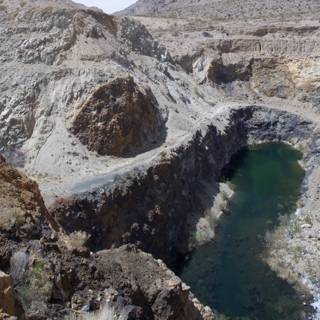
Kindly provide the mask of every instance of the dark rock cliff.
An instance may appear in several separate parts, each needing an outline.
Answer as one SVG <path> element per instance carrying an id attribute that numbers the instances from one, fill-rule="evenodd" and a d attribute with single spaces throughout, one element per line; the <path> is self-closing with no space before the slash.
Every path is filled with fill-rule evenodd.
<path id="1" fill-rule="evenodd" d="M 312 130 L 311 123 L 305 121 L 298 116 L 285 112 L 257 107 L 247 107 L 234 110 L 229 114 L 222 117 L 229 117 L 228 124 L 223 132 L 219 132 L 215 126 L 209 126 L 206 133 L 202 136 L 199 132 L 187 146 L 177 149 L 170 158 L 165 158 L 144 173 L 137 174 L 132 177 L 124 177 L 119 186 L 111 190 L 100 188 L 95 191 L 86 193 L 67 199 L 61 199 L 51 208 L 51 212 L 68 233 L 81 230 L 86 232 L 91 236 L 88 244 L 91 250 L 95 251 L 132 242 L 142 249 L 165 261 L 170 264 L 174 264 L 179 257 L 183 256 L 190 251 L 190 240 L 195 232 L 197 223 L 207 209 L 212 206 L 212 200 L 219 190 L 218 186 L 221 176 L 222 169 L 228 164 L 232 156 L 248 143 L 278 141 L 290 142 L 307 137 Z"/>
<path id="2" fill-rule="evenodd" d="M 209 127 L 204 137 L 199 132 L 188 145 L 178 149 L 168 158 L 164 158 L 156 165 L 148 169 L 146 173 L 132 178 L 128 178 L 127 183 L 110 192 L 102 192 L 98 190 L 90 194 L 86 193 L 67 200 L 60 201 L 51 208 L 51 212 L 68 233 L 80 230 L 90 233 L 89 247 L 94 251 L 121 245 L 125 243 L 134 243 L 144 250 L 153 254 L 172 264 L 179 256 L 184 255 L 189 251 L 189 240 L 195 230 L 195 226 L 204 211 L 212 205 L 212 196 L 216 192 L 221 170 L 230 160 L 231 156 L 247 143 L 247 131 L 244 124 L 251 114 L 251 109 L 231 113 L 230 125 L 226 128 L 225 132 L 219 132 L 217 128 L 213 126 Z"/>

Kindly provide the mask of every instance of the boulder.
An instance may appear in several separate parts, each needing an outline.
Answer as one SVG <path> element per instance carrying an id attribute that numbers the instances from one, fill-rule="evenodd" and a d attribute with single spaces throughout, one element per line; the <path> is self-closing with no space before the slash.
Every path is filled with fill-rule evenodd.
<path id="1" fill-rule="evenodd" d="M 95 262 L 96 270 L 96 274 L 106 275 L 100 279 L 118 291 L 123 291 L 131 300 L 134 305 L 142 308 L 143 315 L 148 318 L 167 320 L 184 320 L 188 319 L 199 320 L 213 320 L 214 316 L 210 308 L 202 305 L 196 300 L 188 287 L 171 271 L 167 267 L 161 260 L 155 260 L 152 255 L 138 250 L 131 246 L 122 246 L 121 248 L 102 251 L 95 254 L 91 259 Z"/>
<path id="2" fill-rule="evenodd" d="M 293 81 L 291 72 L 287 64 L 282 61 L 278 61 L 274 59 L 259 59 L 254 62 L 253 67 L 253 75 L 251 83 L 253 89 L 262 94 L 268 97 L 276 97 L 284 99 L 293 98 L 295 95 L 296 89 L 295 85 Z"/>
<path id="3" fill-rule="evenodd" d="M 8 234 L 11 236 L 30 239 L 37 237 L 41 234 L 41 220 L 43 216 L 48 214 L 37 184 L 26 176 L 7 164 L 4 158 L 0 155 L 0 231 Z"/>
<path id="4" fill-rule="evenodd" d="M 165 129 L 165 123 L 158 108 L 157 102 L 151 90 L 142 88 L 135 83 L 130 76 L 129 78 L 117 78 L 103 85 L 99 86 L 83 104 L 74 118 L 70 129 L 89 150 L 94 151 L 101 155 L 112 155 L 122 157 L 132 156 L 151 149 L 163 142 Z"/>
<path id="5" fill-rule="evenodd" d="M 13 282 L 11 276 L 1 271 L 0 272 L 0 319 L 2 318 L 1 313 L 3 312 L 7 314 L 12 316 L 16 315 L 16 304 L 13 289 Z"/>

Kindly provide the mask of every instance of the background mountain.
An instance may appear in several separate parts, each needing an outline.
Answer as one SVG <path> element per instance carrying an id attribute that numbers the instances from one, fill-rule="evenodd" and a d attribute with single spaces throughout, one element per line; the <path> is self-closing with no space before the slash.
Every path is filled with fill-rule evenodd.
<path id="1" fill-rule="evenodd" d="M 201 18 L 210 17 L 216 19 L 268 19 L 277 17 L 280 18 L 297 18 L 303 15 L 309 15 L 312 13 L 319 12 L 320 8 L 320 3 L 316 0 L 269 0 L 267 1 L 255 0 L 172 0 L 138 0 L 135 4 L 124 10 L 118 13 L 124 15 L 151 16 L 173 17 L 180 18 L 193 17 Z"/>

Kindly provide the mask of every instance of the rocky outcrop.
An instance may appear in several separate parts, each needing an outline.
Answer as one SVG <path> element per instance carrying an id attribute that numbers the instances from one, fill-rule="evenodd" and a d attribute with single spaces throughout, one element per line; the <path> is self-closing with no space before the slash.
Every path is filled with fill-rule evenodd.
<path id="1" fill-rule="evenodd" d="M 162 261 L 156 260 L 149 254 L 144 253 L 130 246 L 125 246 L 120 248 L 99 252 L 91 257 L 91 262 L 83 263 L 80 268 L 79 277 L 81 275 L 83 289 L 82 293 L 76 294 L 74 300 L 86 302 L 91 299 L 91 305 L 97 304 L 98 293 L 100 288 L 100 293 L 113 296 L 113 301 L 118 301 L 121 296 L 125 299 L 124 303 L 128 312 L 136 318 L 143 319 L 161 319 L 165 320 L 174 319 L 180 320 L 187 319 L 213 319 L 214 317 L 209 308 L 205 309 L 199 306 L 198 302 L 190 292 L 190 290 L 173 272 L 169 271 Z M 95 264 L 95 268 L 91 273 L 86 271 L 87 265 Z M 88 288 L 92 287 L 96 286 L 94 294 L 90 296 Z M 105 288 L 110 288 L 114 289 L 104 293 Z"/>
<path id="2" fill-rule="evenodd" d="M 74 235 L 67 237 L 60 229 L 58 234 L 49 229 L 55 220 L 38 209 L 44 204 L 35 184 L 6 165 L 2 157 L 2 184 L 9 188 L 3 191 L 6 196 L 10 196 L 11 212 L 4 205 L 10 200 L 1 198 L 0 203 L 3 207 L 2 212 L 2 224 L 0 230 L 0 266 L 7 274 L 0 272 L 0 312 L 4 312 L 1 318 L 6 319 L 11 315 L 16 315 L 20 319 L 62 319 L 73 314 L 83 314 L 103 308 L 107 304 L 127 319 L 177 319 L 181 320 L 194 319 L 205 319 L 210 320 L 214 318 L 211 308 L 205 308 L 192 294 L 189 288 L 167 268 L 163 262 L 157 261 L 150 255 L 138 250 L 133 246 L 119 248 L 93 254 L 83 254 L 78 250 L 69 250 L 83 245 L 82 237 Z M 19 213 L 18 221 L 9 225 L 5 224 L 4 213 L 12 213 Z M 76 246 L 77 239 L 82 242 Z M 33 233 L 28 232 L 32 227 Z M 8 187 L 7 180 L 11 183 Z"/>
<path id="3" fill-rule="evenodd" d="M 0 298 L 0 307 L 4 301 L 8 302 L 2 308 L 6 313 L 15 315 L 14 303 L 13 286 L 15 287 L 16 294 L 23 308 L 23 313 L 19 314 L 19 319 L 63 319 L 67 316 L 80 315 L 84 318 L 90 313 L 104 308 L 107 304 L 109 309 L 115 314 L 120 314 L 125 319 L 146 319 L 213 320 L 214 316 L 210 308 L 204 307 L 193 295 L 188 287 L 166 267 L 162 261 L 154 259 L 151 255 L 138 250 L 133 246 L 128 246 L 95 253 L 88 257 L 81 257 L 70 252 L 57 250 L 56 242 L 38 241 L 33 241 L 26 251 L 21 244 L 12 255 L 10 265 L 10 271 L 12 277 L 0 274 Z M 10 279 L 10 283 L 6 280 Z"/>
<path id="4" fill-rule="evenodd" d="M 4 273 L 4 272 L 0 271 L 0 319 L 1 317 L 1 312 L 3 312 L 9 315 L 13 316 L 17 315 L 16 304 L 16 303 L 13 291 L 13 282 L 11 276 Z"/>
<path id="5" fill-rule="evenodd" d="M 41 224 L 47 212 L 37 184 L 7 164 L 4 158 L 0 155 L 0 227 L 0 231 L 6 233 L 11 237 L 20 238 L 27 238 L 29 239 L 39 237 L 41 233 Z"/>
<path id="6" fill-rule="evenodd" d="M 137 85 L 132 78 L 119 78 L 97 88 L 94 92 L 83 104 L 73 120 L 71 130 L 89 150 L 94 151 L 102 155 L 111 155 L 123 157 L 135 155 L 161 144 L 165 136 L 165 122 L 158 108 L 156 99 L 149 88 L 144 90 Z"/>
<path id="7" fill-rule="evenodd" d="M 162 61 L 172 62 L 172 59 L 168 50 L 157 41 L 153 39 L 153 38 L 145 26 L 141 23 L 137 21 L 127 18 L 123 18 L 120 22 L 120 27 L 118 32 L 120 40 L 134 52 L 144 55 L 156 58 L 157 60 Z"/>
<path id="8" fill-rule="evenodd" d="M 167 50 L 154 40 L 142 24 L 127 18 L 116 18 L 103 13 L 97 9 L 90 9 L 69 1 L 38 0 L 30 2 L 10 1 L 4 0 L 1 4 L 0 20 L 1 24 L 1 37 L 0 60 L 6 70 L 5 75 L 0 81 L 0 151 L 13 163 L 22 166 L 33 163 L 40 154 L 39 152 L 48 140 L 56 137 L 55 133 L 57 129 L 57 139 L 70 145 L 74 143 L 68 133 L 66 124 L 63 119 L 86 100 L 98 87 L 117 77 L 128 77 L 135 63 L 134 55 L 162 61 L 170 60 Z M 62 90 L 52 90 L 60 80 Z M 155 141 L 151 134 L 146 140 L 147 144 Z M 47 160 L 51 159 L 51 165 L 56 160 L 50 155 Z M 14 77 L 15 84 L 7 84 Z M 153 99 L 147 90 L 148 99 Z M 65 149 L 67 158 L 70 150 Z M 62 132 L 66 137 L 60 140 Z M 25 146 L 31 141 L 32 147 Z M 82 157 L 88 157 L 89 152 Z M 19 70 L 18 65 L 24 66 Z"/>
<path id="9" fill-rule="evenodd" d="M 0 264 L 8 274 L 0 272 L 0 310 L 5 313 L 1 317 L 5 319 L 12 315 L 17 315 L 19 319 L 61 319 L 74 313 L 96 310 L 104 306 L 107 301 L 124 316 L 130 319 L 173 319 L 186 320 L 191 318 L 197 320 L 205 319 L 210 320 L 214 318 L 212 311 L 204 306 L 193 296 L 188 287 L 181 282 L 161 261 L 157 261 L 150 255 L 137 250 L 133 247 L 125 247 L 97 253 L 91 256 L 79 254 L 79 250 L 71 251 L 66 244 L 77 241 L 75 235 L 68 237 L 61 231 L 56 234 L 49 227 L 58 228 L 58 225 L 47 212 L 36 184 L 6 164 L 5 160 L 1 157 L 0 175 L 2 188 L 0 242 Z"/>
<path id="10" fill-rule="evenodd" d="M 224 63 L 221 58 L 220 60 L 215 60 L 211 63 L 209 68 L 207 72 L 207 78 L 214 83 L 219 85 L 222 84 L 226 84 L 235 81 L 249 81 L 252 75 L 252 61 L 241 61 L 233 63 Z"/>

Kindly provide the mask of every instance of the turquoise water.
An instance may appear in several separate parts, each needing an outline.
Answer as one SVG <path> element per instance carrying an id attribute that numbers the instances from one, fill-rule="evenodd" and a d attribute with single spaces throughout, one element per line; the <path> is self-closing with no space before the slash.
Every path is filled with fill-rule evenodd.
<path id="1" fill-rule="evenodd" d="M 235 193 L 230 202 L 228 213 L 222 218 L 218 228 L 215 242 L 197 249 L 183 267 L 179 275 L 191 288 L 201 302 L 210 306 L 220 314 L 222 319 L 293 320 L 306 320 L 312 311 L 310 307 L 304 305 L 304 301 L 288 283 L 278 278 L 262 260 L 261 255 L 266 247 L 265 238 L 266 232 L 271 230 L 279 223 L 279 216 L 293 213 L 296 209 L 296 205 L 304 176 L 304 172 L 298 163 L 301 156 L 299 152 L 284 144 L 264 144 L 244 150 L 234 157 L 225 177 L 234 187 Z"/>

